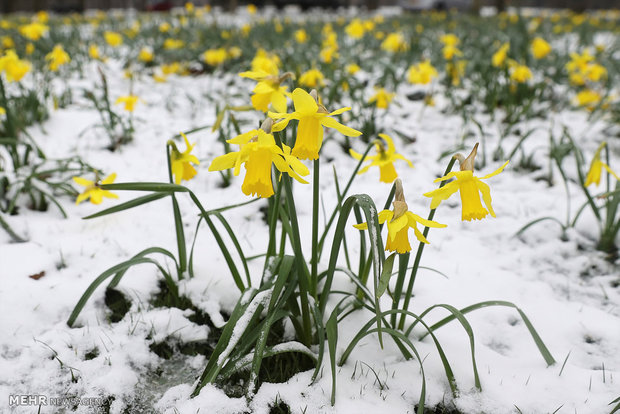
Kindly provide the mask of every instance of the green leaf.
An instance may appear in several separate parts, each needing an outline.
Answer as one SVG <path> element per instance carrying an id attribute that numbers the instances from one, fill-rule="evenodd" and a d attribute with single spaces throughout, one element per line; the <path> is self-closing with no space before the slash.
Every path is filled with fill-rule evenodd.
<path id="1" fill-rule="evenodd" d="M 497 306 L 510 307 L 516 309 L 524 322 L 538 349 L 548 366 L 555 364 L 555 360 L 530 321 L 521 309 L 512 303 L 505 301 L 485 301 L 464 308 L 459 310 L 460 314 L 465 314 L 478 309 L 486 307 Z M 437 329 L 457 318 L 455 314 L 452 315 L 443 319 L 431 326 L 431 330 L 435 331 Z"/>
<path id="2" fill-rule="evenodd" d="M 338 324 L 337 319 L 338 313 L 338 309 L 335 309 L 332 313 L 326 324 L 326 329 L 329 352 L 332 377 L 331 404 L 333 407 L 335 403 L 336 393 L 336 352 L 338 337 Z"/>
<path id="3" fill-rule="evenodd" d="M 386 291 L 389 284 L 390 279 L 392 275 L 392 271 L 395 257 L 396 257 L 397 253 L 393 252 L 384 262 L 383 267 L 375 295 L 379 299 Z"/>
<path id="4" fill-rule="evenodd" d="M 106 190 L 119 191 L 138 191 L 161 192 L 189 192 L 189 189 L 181 185 L 167 183 L 151 182 L 128 182 L 130 183 L 103 184 L 99 187 Z"/>
<path id="5" fill-rule="evenodd" d="M 154 264 L 162 273 L 172 294 L 178 298 L 178 289 L 171 277 L 159 263 L 152 259 L 144 257 L 137 257 L 118 264 L 100 274 L 89 286 L 79 300 L 69 318 L 67 322 L 67 326 L 72 327 L 76 319 L 90 297 L 94 292 L 98 286 L 108 278 L 120 272 L 125 271 L 129 268 L 139 264 L 147 263 Z"/>
<path id="6" fill-rule="evenodd" d="M 145 204 L 158 200 L 172 194 L 165 192 L 155 193 L 142 196 L 115 206 L 85 217 L 82 219 L 90 219 L 100 217 L 136 207 Z"/>

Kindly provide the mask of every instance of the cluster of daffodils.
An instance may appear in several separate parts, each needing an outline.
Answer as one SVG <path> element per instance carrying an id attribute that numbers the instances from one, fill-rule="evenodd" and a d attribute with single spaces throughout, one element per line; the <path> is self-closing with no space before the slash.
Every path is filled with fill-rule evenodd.
<path id="1" fill-rule="evenodd" d="M 583 107 L 591 111 L 600 104 L 603 98 L 603 93 L 597 90 L 597 84 L 607 78 L 607 71 L 605 67 L 595 61 L 595 57 L 591 55 L 587 48 L 581 54 L 577 53 L 571 53 L 571 60 L 565 65 L 569 75 L 569 79 L 571 83 L 582 88 L 575 96 L 575 102 L 578 106 Z"/>
<path id="2" fill-rule="evenodd" d="M 0 74 L 4 73 L 5 77 L 8 82 L 20 81 L 31 69 L 31 64 L 27 61 L 23 60 L 19 58 L 15 51 L 10 49 L 5 52 L 4 55 L 0 56 Z"/>

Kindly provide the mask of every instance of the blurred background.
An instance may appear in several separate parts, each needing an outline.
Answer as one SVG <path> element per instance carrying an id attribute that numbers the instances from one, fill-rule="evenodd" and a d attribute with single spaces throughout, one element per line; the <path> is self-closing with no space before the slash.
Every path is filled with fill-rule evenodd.
<path id="1" fill-rule="evenodd" d="M 342 7 L 355 6 L 366 7 L 371 9 L 383 6 L 399 6 L 406 10 L 413 11 L 433 9 L 456 9 L 475 12 L 482 7 L 492 6 L 501 11 L 508 7 L 568 8 L 578 12 L 590 9 L 620 9 L 620 0 L 257 0 L 252 2 L 237 0 L 197 0 L 192 2 L 197 6 L 209 4 L 213 6 L 219 6 L 225 9 L 231 9 L 251 3 L 259 6 L 270 5 L 278 7 L 284 7 L 288 5 L 297 5 L 303 8 L 320 7 Z M 79 12 L 90 9 L 132 8 L 148 11 L 163 11 L 183 6 L 187 0 L 0 0 L 0 13 L 6 13 L 28 11 L 48 10 L 58 12 Z"/>

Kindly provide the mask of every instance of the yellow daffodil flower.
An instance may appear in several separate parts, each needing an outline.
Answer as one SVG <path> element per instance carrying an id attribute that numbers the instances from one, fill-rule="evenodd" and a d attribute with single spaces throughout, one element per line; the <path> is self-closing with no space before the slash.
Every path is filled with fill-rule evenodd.
<path id="1" fill-rule="evenodd" d="M 0 73 L 4 72 L 6 76 L 7 82 L 19 81 L 31 70 L 31 66 L 29 62 L 20 59 L 14 50 L 7 50 L 4 55 L 0 57 Z"/>
<path id="2" fill-rule="evenodd" d="M 445 60 L 451 60 L 455 57 L 459 57 L 462 56 L 462 52 L 455 46 L 450 45 L 446 45 L 442 50 L 443 55 Z"/>
<path id="3" fill-rule="evenodd" d="M 524 83 L 528 81 L 528 80 L 532 78 L 532 73 L 530 69 L 525 65 L 520 64 L 513 62 L 510 69 L 510 79 L 518 83 Z"/>
<path id="4" fill-rule="evenodd" d="M 292 97 L 295 109 L 294 113 L 275 113 L 269 112 L 269 118 L 282 119 L 273 126 L 273 131 L 280 131 L 284 129 L 290 121 L 294 119 L 299 121 L 297 129 L 297 135 L 295 145 L 292 151 L 292 155 L 302 159 L 317 159 L 319 155 L 319 151 L 322 145 L 324 133 L 324 127 L 333 128 L 345 135 L 353 137 L 361 135 L 361 132 L 341 124 L 331 117 L 342 113 L 351 109 L 350 107 L 341 108 L 330 113 L 322 104 L 317 103 L 318 100 L 315 91 L 310 94 L 299 88 L 293 90 Z"/>
<path id="5" fill-rule="evenodd" d="M 144 47 L 140 49 L 138 56 L 138 60 L 139 60 L 145 63 L 148 63 L 152 61 L 154 57 L 154 55 L 152 51 L 149 47 Z"/>
<path id="6" fill-rule="evenodd" d="M 15 43 L 11 37 L 9 36 L 2 36 L 1 41 L 1 47 L 4 49 L 11 49 L 15 48 Z"/>
<path id="7" fill-rule="evenodd" d="M 248 4 L 246 7 L 247 12 L 252 15 L 256 14 L 256 13 L 258 9 L 256 8 L 258 7 L 253 4 Z"/>
<path id="8" fill-rule="evenodd" d="M 592 63 L 587 65 L 583 71 L 583 75 L 589 80 L 593 82 L 598 82 L 607 76 L 607 71 L 605 67 L 601 65 L 596 63 Z"/>
<path id="9" fill-rule="evenodd" d="M 331 47 L 327 47 L 320 50 L 320 60 L 325 63 L 329 63 L 328 64 L 332 62 L 334 58 L 338 58 L 339 54 L 338 53 L 337 48 Z"/>
<path id="10" fill-rule="evenodd" d="M 100 60 L 101 58 L 100 50 L 96 44 L 90 44 L 89 46 L 88 53 L 90 58 L 96 60 Z"/>
<path id="11" fill-rule="evenodd" d="M 387 109 L 389 105 L 393 99 L 396 94 L 387 91 L 386 89 L 382 88 L 375 87 L 375 91 L 376 91 L 374 95 L 369 98 L 369 103 L 374 103 L 377 108 Z"/>
<path id="12" fill-rule="evenodd" d="M 238 58 L 242 55 L 242 49 L 236 46 L 232 46 L 234 47 L 231 47 L 227 50 L 228 56 L 229 57 L 233 59 L 237 59 Z"/>
<path id="13" fill-rule="evenodd" d="M 395 152 L 395 147 L 392 138 L 385 134 L 379 134 L 379 137 L 383 139 L 387 145 L 387 149 L 381 141 L 378 141 L 374 144 L 378 155 L 372 156 L 366 156 L 365 160 L 371 161 L 369 165 L 364 166 L 357 174 L 362 174 L 368 171 L 370 167 L 378 166 L 380 170 L 380 182 L 391 183 L 398 177 L 394 164 L 395 160 L 402 160 L 408 163 L 409 167 L 413 168 L 412 162 L 402 155 Z M 363 155 L 351 149 L 349 151 L 352 157 L 358 160 L 362 159 Z"/>
<path id="14" fill-rule="evenodd" d="M 177 39 L 169 38 L 165 40 L 163 44 L 163 48 L 166 50 L 174 50 L 182 48 L 185 44 L 183 40 Z"/>
<path id="15" fill-rule="evenodd" d="M 49 63 L 49 69 L 52 71 L 57 71 L 59 67 L 71 61 L 70 57 L 67 52 L 63 49 L 62 45 L 55 45 L 52 51 L 45 56 L 45 58 Z"/>
<path id="16" fill-rule="evenodd" d="M 360 66 L 354 63 L 353 63 L 346 66 L 346 70 L 347 74 L 352 75 L 353 75 L 359 71 L 361 69 Z"/>
<path id="17" fill-rule="evenodd" d="M 507 42 L 502 45 L 499 50 L 494 53 L 492 57 L 492 65 L 495 67 L 502 67 L 507 57 L 507 52 L 508 52 L 510 48 L 510 44 Z"/>
<path id="18" fill-rule="evenodd" d="M 274 109 L 278 112 L 286 112 L 287 106 L 287 95 L 291 95 L 287 91 L 287 87 L 280 84 L 293 75 L 289 72 L 279 76 L 275 76 L 269 75 L 263 72 L 256 72 L 250 71 L 240 73 L 240 76 L 256 80 L 258 82 L 253 90 L 254 95 L 251 98 L 252 104 L 255 109 L 265 112 L 269 110 L 269 104 L 272 104 Z"/>
<path id="19" fill-rule="evenodd" d="M 395 201 L 393 203 L 393 210 L 384 210 L 378 213 L 378 220 L 380 224 L 387 222 L 388 233 L 385 250 L 402 254 L 412 251 L 408 236 L 409 228 L 413 228 L 417 240 L 428 245 L 428 241 L 417 227 L 417 222 L 425 227 L 440 228 L 448 227 L 444 224 L 441 224 L 431 220 L 427 220 L 409 211 L 408 206 L 404 199 L 401 180 L 397 178 L 396 183 Z M 368 223 L 362 223 L 353 226 L 360 230 L 368 230 Z"/>
<path id="20" fill-rule="evenodd" d="M 597 92 L 590 89 L 585 90 L 581 91 L 575 96 L 575 100 L 578 106 L 586 107 L 589 110 L 593 110 L 596 106 L 602 99 L 601 95 Z"/>
<path id="21" fill-rule="evenodd" d="M 408 71 L 408 81 L 413 84 L 427 84 L 431 82 L 438 74 L 436 69 L 432 65 L 428 59 L 410 67 Z"/>
<path id="22" fill-rule="evenodd" d="M 26 25 L 21 26 L 19 29 L 20 34 L 30 40 L 37 41 L 47 33 L 49 29 L 49 27 L 41 23 L 37 22 L 33 22 Z"/>
<path id="23" fill-rule="evenodd" d="M 584 186 L 587 187 L 594 183 L 597 186 L 599 186 L 601 177 L 602 170 L 603 168 L 615 178 L 615 179 L 620 181 L 620 177 L 605 163 L 601 161 L 600 156 L 601 151 L 605 147 L 606 143 L 604 140 L 599 146 L 595 153 L 590 165 L 590 168 L 587 174 Z"/>
<path id="24" fill-rule="evenodd" d="M 105 33 L 104 31 L 104 38 L 107 44 L 113 47 L 117 47 L 121 45 L 122 45 L 123 41 L 122 36 L 120 33 L 110 31 L 106 31 Z"/>
<path id="25" fill-rule="evenodd" d="M 407 50 L 408 45 L 401 33 L 391 33 L 384 39 L 381 45 L 381 49 L 394 53 Z"/>
<path id="26" fill-rule="evenodd" d="M 300 85 L 310 88 L 315 88 L 319 86 L 324 86 L 324 75 L 317 69 L 311 69 L 300 75 L 299 81 Z"/>
<path id="27" fill-rule="evenodd" d="M 222 48 L 218 48 L 216 49 L 209 49 L 203 53 L 203 58 L 204 62 L 211 66 L 217 66 L 225 62 L 228 56 L 226 49 Z"/>
<path id="28" fill-rule="evenodd" d="M 459 86 L 461 82 L 461 79 L 464 75 L 467 64 L 467 60 L 459 60 L 455 62 L 448 62 L 446 65 L 446 72 L 450 78 L 454 87 Z"/>
<path id="29" fill-rule="evenodd" d="M 171 30 L 171 26 L 169 22 L 163 22 L 158 26 L 158 30 L 162 33 L 166 33 Z"/>
<path id="30" fill-rule="evenodd" d="M 181 64 L 178 62 L 173 62 L 169 64 L 165 64 L 161 66 L 161 70 L 164 75 L 168 75 L 173 74 L 180 73 L 182 69 Z"/>
<path id="31" fill-rule="evenodd" d="M 491 173 L 479 178 L 473 175 L 474 166 L 474 162 L 477 151 L 478 144 L 476 144 L 470 155 L 465 159 L 460 153 L 455 156 L 459 161 L 460 165 L 460 171 L 455 171 L 451 172 L 445 176 L 437 179 L 433 182 L 440 182 L 455 178 L 455 179 L 444 186 L 435 190 L 425 193 L 424 196 L 432 198 L 430 209 L 436 209 L 442 201 L 447 199 L 453 194 L 459 190 L 462 203 L 462 221 L 480 220 L 490 213 L 492 217 L 496 216 L 491 204 L 492 201 L 489 186 L 480 180 L 490 178 L 502 172 L 509 161 L 507 161 L 499 168 L 495 171 Z M 486 210 L 481 203 L 481 195 L 486 206 Z"/>
<path id="32" fill-rule="evenodd" d="M 6 113 L 6 112 L 5 108 L 0 106 L 0 115 L 5 115 Z"/>
<path id="33" fill-rule="evenodd" d="M 359 39 L 363 37 L 365 32 L 364 24 L 362 23 L 360 19 L 356 18 L 355 18 L 345 27 L 345 31 L 348 36 L 354 39 Z"/>
<path id="34" fill-rule="evenodd" d="M 274 54 L 267 53 L 264 49 L 258 49 L 254 58 L 251 63 L 251 67 L 253 72 L 263 72 L 269 75 L 278 75 L 279 71 L 280 59 Z"/>
<path id="35" fill-rule="evenodd" d="M 549 43 L 540 37 L 536 37 L 531 43 L 531 47 L 532 55 L 537 59 L 542 59 L 550 53 L 552 49 Z"/>
<path id="36" fill-rule="evenodd" d="M 129 112 L 133 112 L 135 108 L 136 105 L 140 99 L 138 96 L 134 95 L 129 95 L 125 96 L 122 96 L 117 99 L 115 103 L 116 105 L 120 104 L 124 104 L 124 110 L 128 111 Z"/>
<path id="37" fill-rule="evenodd" d="M 170 159 L 171 169 L 175 184 L 179 185 L 182 180 L 189 181 L 198 173 L 192 165 L 192 164 L 199 165 L 200 163 L 197 157 L 191 154 L 191 152 L 196 144 L 191 144 L 185 134 L 181 133 L 186 145 L 186 150 L 182 152 L 179 151 L 174 141 L 169 141 L 168 143 L 171 147 Z"/>
<path id="38" fill-rule="evenodd" d="M 442 35 L 440 38 L 440 42 L 445 46 L 456 46 L 460 43 L 460 39 L 454 34 L 450 33 L 449 33 Z"/>
<path id="39" fill-rule="evenodd" d="M 117 195 L 107 190 L 100 188 L 100 184 L 95 181 L 88 180 L 84 178 L 75 176 L 77 177 L 73 177 L 74 182 L 85 187 L 84 191 L 80 194 L 78 196 L 76 200 L 76 205 L 90 198 L 90 202 L 97 205 L 101 203 L 104 197 L 107 198 L 118 198 Z M 113 183 L 116 177 L 116 173 L 112 173 L 101 181 L 101 184 L 109 184 Z"/>
<path id="40" fill-rule="evenodd" d="M 229 153 L 215 158 L 209 167 L 209 171 L 218 171 L 234 167 L 234 175 L 238 176 L 242 163 L 246 171 L 242 187 L 243 193 L 249 196 L 255 195 L 264 199 L 274 194 L 272 180 L 272 164 L 282 173 L 287 173 L 301 183 L 308 183 L 300 177 L 310 174 L 308 168 L 295 157 L 291 155 L 291 149 L 283 143 L 281 149 L 275 142 L 273 135 L 262 128 L 270 130 L 273 121 L 269 119 L 264 122 L 260 129 L 247 132 L 227 141 L 231 144 L 236 144 L 240 146 L 240 151 Z"/>
<path id="41" fill-rule="evenodd" d="M 300 29 L 296 31 L 295 31 L 294 35 L 296 42 L 301 44 L 305 43 L 308 39 L 308 36 L 305 30 L 304 29 Z"/>

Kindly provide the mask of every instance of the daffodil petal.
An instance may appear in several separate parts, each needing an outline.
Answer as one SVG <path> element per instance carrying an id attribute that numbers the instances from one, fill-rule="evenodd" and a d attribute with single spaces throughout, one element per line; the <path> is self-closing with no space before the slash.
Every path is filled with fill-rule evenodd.
<path id="1" fill-rule="evenodd" d="M 492 217 L 496 217 L 496 216 L 493 209 L 491 204 L 492 200 L 490 192 L 490 187 L 479 179 L 476 179 L 475 182 L 477 187 L 480 191 L 482 195 L 482 198 L 488 210 Z"/>
<path id="2" fill-rule="evenodd" d="M 352 137 L 359 136 L 362 134 L 361 132 L 349 127 L 344 125 L 340 123 L 334 119 L 326 116 L 322 118 L 320 122 L 323 126 L 335 129 L 344 135 Z"/>
<path id="3" fill-rule="evenodd" d="M 295 111 L 303 115 L 309 115 L 316 114 L 318 110 L 318 106 L 315 100 L 309 93 L 302 89 L 296 88 L 292 93 Z"/>
<path id="4" fill-rule="evenodd" d="M 500 173 L 502 172 L 504 168 L 508 165 L 509 161 L 508 159 L 502 166 L 493 172 L 482 177 L 479 178 L 482 179 L 487 179 L 499 174 Z"/>
<path id="5" fill-rule="evenodd" d="M 458 181 L 453 181 L 438 189 L 422 194 L 426 197 L 432 197 L 430 209 L 436 209 L 442 201 L 447 199 L 453 194 L 459 190 L 459 185 Z"/>
<path id="6" fill-rule="evenodd" d="M 239 155 L 239 152 L 232 152 L 217 157 L 212 161 L 207 171 L 219 171 L 227 169 L 234 167 L 235 162 Z"/>
<path id="7" fill-rule="evenodd" d="M 425 219 L 416 214 L 413 213 L 408 211 L 406 214 L 408 215 L 409 219 L 409 225 L 413 228 L 415 224 L 411 222 L 416 222 L 421 224 L 426 227 L 437 228 L 443 228 L 448 226 L 446 224 L 442 224 L 434 221 Z"/>

